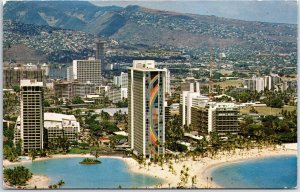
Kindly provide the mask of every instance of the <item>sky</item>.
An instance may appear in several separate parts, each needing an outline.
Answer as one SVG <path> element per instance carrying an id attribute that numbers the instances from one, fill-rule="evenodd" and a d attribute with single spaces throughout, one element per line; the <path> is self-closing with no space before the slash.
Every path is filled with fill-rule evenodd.
<path id="1" fill-rule="evenodd" d="M 222 1 L 214 1 L 210 0 L 202 1 L 182 1 L 176 0 L 170 1 L 159 1 L 157 0 L 151 1 L 102 1 L 90 1 L 94 4 L 101 6 L 115 5 L 124 7 L 128 5 L 139 5 L 144 7 L 162 10 L 179 12 L 182 13 L 190 13 L 204 15 L 213 15 L 222 17 L 253 21 L 273 22 L 280 23 L 286 23 L 297 24 L 297 1 L 282 1 L 276 0 L 268 1 L 241 0 L 229 1 L 230 0 Z"/>
<path id="2" fill-rule="evenodd" d="M 231 18 L 244 20 L 251 21 L 260 21 L 267 22 L 284 23 L 297 24 L 297 11 L 298 13 L 297 1 L 293 0 L 269 0 L 265 1 L 257 0 L 222 0 L 224 1 L 216 0 L 164 0 L 166 1 L 158 0 L 154 0 L 150 1 L 144 0 L 132 1 L 128 0 L 118 1 L 98 0 L 96 1 L 89 1 L 92 3 L 99 6 L 108 6 L 113 5 L 125 7 L 129 5 L 139 5 L 144 7 L 168 11 L 172 11 L 182 13 L 190 13 L 204 15 L 213 15 L 221 17 Z M 7 0 L 2 1 L 5 3 Z"/>

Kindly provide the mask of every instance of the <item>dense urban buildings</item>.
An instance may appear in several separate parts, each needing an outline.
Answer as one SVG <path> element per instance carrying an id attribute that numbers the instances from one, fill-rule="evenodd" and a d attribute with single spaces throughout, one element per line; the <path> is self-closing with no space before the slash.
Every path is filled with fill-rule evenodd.
<path id="1" fill-rule="evenodd" d="M 198 92 L 183 91 L 181 95 L 180 96 L 180 113 L 182 121 L 182 125 L 189 125 L 191 122 L 191 115 L 192 99 L 198 97 L 200 97 L 200 93 Z M 207 99 L 206 97 L 203 99 Z"/>
<path id="2" fill-rule="evenodd" d="M 239 114 L 239 110 L 234 103 L 210 102 L 208 97 L 201 95 L 199 90 L 200 90 L 198 82 L 189 83 L 189 91 L 183 91 L 180 95 L 180 99 L 179 112 L 182 126 L 191 126 L 192 130 L 197 131 L 201 136 L 206 135 L 212 132 L 216 132 L 220 135 L 224 135 L 228 133 L 237 133 L 239 130 L 239 119 L 238 121 Z"/>
<path id="3" fill-rule="evenodd" d="M 180 88 L 181 86 L 181 91 L 187 91 L 196 92 L 200 93 L 200 83 L 193 78 L 187 78 L 186 77 L 185 82 L 181 83 Z"/>
<path id="4" fill-rule="evenodd" d="M 128 73 L 121 72 L 120 76 L 114 76 L 113 81 L 115 86 L 123 88 L 128 88 Z"/>
<path id="5" fill-rule="evenodd" d="M 258 77 L 254 76 L 252 78 L 248 79 L 244 79 L 244 84 L 247 89 L 259 92 L 266 90 L 273 90 L 271 89 L 280 90 L 278 89 L 285 91 L 287 88 L 286 82 L 283 82 L 280 77 L 276 74 L 272 74 L 267 76 L 262 77 Z M 280 87 L 280 88 L 278 87 L 279 85 Z"/>
<path id="6" fill-rule="evenodd" d="M 73 97 L 79 96 L 80 97 L 85 97 L 85 96 L 90 94 L 94 94 L 96 90 L 96 87 L 94 83 L 85 83 L 79 82 L 75 80 L 76 81 L 59 81 L 55 82 L 53 87 L 55 96 L 58 98 L 65 98 L 69 99 Z"/>
<path id="7" fill-rule="evenodd" d="M 100 60 L 96 60 L 93 58 L 89 58 L 89 60 L 73 60 L 72 73 L 72 79 L 74 80 L 78 80 L 78 82 L 83 83 L 93 83 L 97 85 L 101 85 L 102 78 L 101 73 L 101 62 Z"/>
<path id="8" fill-rule="evenodd" d="M 184 87 L 184 90 L 189 90 L 187 91 L 182 91 L 182 94 L 180 94 L 180 103 L 179 107 L 182 124 L 183 125 L 189 125 L 191 122 L 191 115 L 192 99 L 198 97 L 202 98 L 200 99 L 208 100 L 208 98 L 200 95 L 200 86 L 198 82 L 194 83 L 187 82 L 182 84 L 185 86 L 181 87 L 181 89 Z M 196 86 L 196 88 L 193 87 Z"/>
<path id="9" fill-rule="evenodd" d="M 165 83 L 166 75 L 164 70 L 155 68 L 155 62 L 152 60 L 133 60 L 133 67 L 129 68 L 128 73 L 128 109 L 129 143 L 135 154 L 147 157 L 152 157 L 157 154 L 160 155 L 164 155 L 165 151 L 164 147 L 165 137 L 165 110 L 164 106 L 165 94 Z"/>
<path id="10" fill-rule="evenodd" d="M 255 91 L 253 90 L 255 90 L 259 92 L 264 91 L 265 87 L 265 85 L 264 78 L 260 77 L 256 77 L 254 76 L 250 79 L 246 79 L 245 78 L 244 83 L 247 88 L 247 89 Z"/>
<path id="11" fill-rule="evenodd" d="M 49 72 L 49 67 L 45 64 L 41 65 L 25 64 L 11 64 L 9 65 L 4 65 L 3 70 L 3 88 L 12 88 L 15 86 L 20 86 L 20 81 L 23 79 L 35 79 L 40 82 L 44 82 Z"/>
<path id="12" fill-rule="evenodd" d="M 128 89 L 126 88 L 111 88 L 108 92 L 107 97 L 108 95 L 108 99 L 114 103 L 114 104 L 124 100 L 125 99 L 127 99 L 128 95 Z"/>
<path id="13" fill-rule="evenodd" d="M 44 126 L 43 103 L 43 83 L 35 80 L 21 80 L 21 105 L 20 128 L 20 134 L 19 138 L 21 139 L 22 143 L 22 150 L 26 153 L 33 149 L 43 149 L 45 140 L 44 139 Z"/>

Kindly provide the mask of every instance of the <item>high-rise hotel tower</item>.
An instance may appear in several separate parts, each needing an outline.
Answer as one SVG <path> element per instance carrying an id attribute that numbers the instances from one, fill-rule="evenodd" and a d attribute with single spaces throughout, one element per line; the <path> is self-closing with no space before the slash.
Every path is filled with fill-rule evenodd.
<path id="1" fill-rule="evenodd" d="M 155 68 L 155 62 L 152 60 L 133 60 L 133 67 L 130 67 L 128 71 L 128 94 L 129 136 L 129 143 L 133 152 L 137 155 L 141 155 L 145 157 L 152 157 L 156 155 L 164 155 L 165 151 L 164 145 L 165 141 L 165 111 L 164 107 L 165 93 L 165 86 L 166 74 L 165 70 Z"/>
<path id="2" fill-rule="evenodd" d="M 101 61 L 94 58 L 90 58 L 87 60 L 73 60 L 72 70 L 71 74 L 69 74 L 67 75 L 73 77 L 69 79 L 77 80 L 81 83 L 92 83 L 98 85 L 100 85 L 102 81 L 101 70 Z M 70 73 L 70 68 L 69 71 Z"/>
<path id="3" fill-rule="evenodd" d="M 35 80 L 21 80 L 20 84 L 21 90 L 21 129 L 20 138 L 22 141 L 22 148 L 23 152 L 27 153 L 33 149 L 44 149 L 44 133 L 43 102 L 43 82 L 38 82 Z"/>

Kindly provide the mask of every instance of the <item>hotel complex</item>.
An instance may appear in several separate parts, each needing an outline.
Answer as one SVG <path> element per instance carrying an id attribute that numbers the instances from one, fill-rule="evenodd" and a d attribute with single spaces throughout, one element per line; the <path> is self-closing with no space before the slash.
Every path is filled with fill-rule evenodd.
<path id="1" fill-rule="evenodd" d="M 62 137 L 66 137 L 69 141 L 79 141 L 80 126 L 79 122 L 76 119 L 74 115 L 70 115 L 55 113 L 50 113 L 46 112 L 43 116 L 44 117 L 43 122 L 44 128 L 43 132 L 44 132 L 44 148 L 46 143 L 45 141 L 50 142 L 51 142 L 59 137 L 64 138 Z M 21 137 L 21 133 L 24 128 L 21 124 L 21 116 L 18 116 L 16 123 L 14 133 L 15 131 L 14 143 L 16 143 L 23 140 Z M 39 148 L 34 148 L 37 149 L 41 149 Z"/>
<path id="2" fill-rule="evenodd" d="M 226 103 L 206 102 L 195 102 L 191 109 L 192 116 L 191 117 L 191 123 L 192 129 L 197 130 L 200 136 L 206 135 L 212 132 L 217 132 L 220 136 L 224 136 L 228 134 L 237 134 L 240 129 L 239 120 L 238 121 L 239 114 L 239 110 L 234 103 Z"/>
<path id="3" fill-rule="evenodd" d="M 80 125 L 77 121 L 74 115 L 70 115 L 55 113 L 44 113 L 44 121 L 45 131 L 47 136 L 48 142 L 50 142 L 55 139 L 59 137 L 63 138 L 64 137 L 68 139 L 68 141 L 78 141 L 79 136 L 78 135 L 80 131 Z"/>
<path id="4" fill-rule="evenodd" d="M 164 155 L 166 149 L 163 147 L 165 140 L 165 110 L 164 106 L 165 94 L 165 71 L 160 69 L 155 68 L 155 62 L 152 60 L 133 60 L 133 67 L 129 68 L 128 75 L 128 119 L 129 131 L 128 136 L 129 144 L 134 153 L 146 157 L 151 157 L 155 155 Z"/>

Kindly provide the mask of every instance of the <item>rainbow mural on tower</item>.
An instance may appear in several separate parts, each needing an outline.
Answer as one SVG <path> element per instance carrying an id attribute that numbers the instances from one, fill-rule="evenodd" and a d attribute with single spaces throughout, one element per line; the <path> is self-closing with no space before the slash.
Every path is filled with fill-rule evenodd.
<path id="1" fill-rule="evenodd" d="M 153 154 L 157 154 L 158 150 L 158 134 L 156 130 L 157 130 L 158 124 L 158 118 L 159 114 L 158 103 L 159 81 L 159 76 L 158 72 L 151 72 L 148 77 L 150 78 L 148 89 L 149 109 L 149 115 L 150 119 L 149 123 L 150 143 L 150 153 Z"/>

